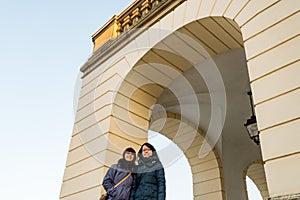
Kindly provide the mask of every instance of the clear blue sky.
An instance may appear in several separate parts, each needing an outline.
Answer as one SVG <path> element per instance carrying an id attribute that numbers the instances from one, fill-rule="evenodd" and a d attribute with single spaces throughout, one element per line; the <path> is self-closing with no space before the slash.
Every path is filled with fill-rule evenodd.
<path id="1" fill-rule="evenodd" d="M 0 149 L 1 160 L 0 169 L 0 199 L 5 200 L 10 199 L 51 200 L 58 199 L 59 195 L 74 118 L 73 109 L 73 94 L 80 66 L 84 63 L 91 54 L 93 45 L 91 39 L 91 35 L 115 14 L 118 14 L 132 2 L 132 0 L 113 1 L 95 0 L 74 1 L 68 0 L 63 1 L 53 0 L 49 1 L 37 0 L 22 1 L 18 0 L 1 0 L 0 13 L 0 53 L 1 79 L 0 90 L 1 94 L 0 105 L 1 142 Z"/>
<path id="2" fill-rule="evenodd" d="M 0 149 L 1 162 L 0 167 L 0 199 L 10 199 L 51 200 L 58 199 L 74 120 L 73 105 L 73 99 L 76 82 L 79 74 L 79 69 L 92 53 L 92 46 L 91 35 L 114 15 L 119 13 L 129 5 L 133 0 L 110 1 L 98 0 L 73 1 L 69 0 L 62 1 L 54 0 L 50 1 L 36 0 L 21 1 L 11 0 L 1 0 L 0 13 L 0 53 L 1 79 L 0 90 L 1 94 L 0 103 L 1 144 Z"/>

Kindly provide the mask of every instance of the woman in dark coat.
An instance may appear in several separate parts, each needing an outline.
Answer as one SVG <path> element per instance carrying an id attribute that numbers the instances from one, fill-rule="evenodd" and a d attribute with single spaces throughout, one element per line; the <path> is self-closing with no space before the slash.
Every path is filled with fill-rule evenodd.
<path id="1" fill-rule="evenodd" d="M 144 143 L 141 147 L 138 153 L 139 163 L 137 169 L 135 174 L 134 172 L 132 187 L 130 195 L 130 200 L 166 200 L 166 193 L 165 176 L 164 169 L 160 161 L 156 151 L 152 145 L 148 143 Z"/>
<path id="2" fill-rule="evenodd" d="M 124 182 L 123 182 L 117 187 L 115 188 L 114 186 L 125 177 L 130 173 L 131 173 L 135 170 L 136 166 L 135 162 L 136 158 L 136 153 L 134 149 L 130 147 L 126 149 L 125 149 L 123 153 L 123 157 L 119 160 L 117 164 L 114 164 L 110 167 L 105 176 L 102 184 L 105 189 L 107 192 L 108 196 L 108 200 L 128 200 L 129 198 L 132 182 L 133 178 L 131 174 Z"/>

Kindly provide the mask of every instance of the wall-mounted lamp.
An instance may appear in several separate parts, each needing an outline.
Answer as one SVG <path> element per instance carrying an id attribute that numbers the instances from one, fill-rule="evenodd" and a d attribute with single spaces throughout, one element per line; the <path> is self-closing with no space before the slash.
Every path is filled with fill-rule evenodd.
<path id="1" fill-rule="evenodd" d="M 250 137 L 258 146 L 260 144 L 259 135 L 259 133 L 257 125 L 256 117 L 254 113 L 253 103 L 252 98 L 252 92 L 248 92 L 247 94 L 249 95 L 251 108 L 252 112 L 252 116 L 248 119 L 244 125 L 245 126 Z"/>

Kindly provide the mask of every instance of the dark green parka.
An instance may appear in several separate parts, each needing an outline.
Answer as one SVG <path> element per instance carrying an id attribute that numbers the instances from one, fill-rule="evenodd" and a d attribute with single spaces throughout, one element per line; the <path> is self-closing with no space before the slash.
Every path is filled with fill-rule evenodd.
<path id="1" fill-rule="evenodd" d="M 165 176 L 164 169 L 162 165 L 157 156 L 156 151 L 153 151 L 153 156 L 149 158 L 141 158 L 139 161 L 139 165 L 138 165 L 136 173 L 133 174 L 133 179 L 131 191 L 130 196 L 130 200 L 165 200 L 166 198 L 166 193 Z"/>

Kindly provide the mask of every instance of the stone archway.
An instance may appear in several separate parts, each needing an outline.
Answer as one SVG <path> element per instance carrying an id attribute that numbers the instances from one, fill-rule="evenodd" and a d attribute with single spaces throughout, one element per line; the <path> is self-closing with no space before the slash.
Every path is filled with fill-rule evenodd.
<path id="1" fill-rule="evenodd" d="M 248 167 L 245 172 L 245 181 L 247 175 L 253 182 L 256 186 L 260 192 L 260 193 L 263 198 L 264 199 L 270 196 L 269 195 L 269 194 L 267 186 L 266 178 L 264 169 L 262 161 L 257 161 L 248 166 Z"/>
<path id="2" fill-rule="evenodd" d="M 172 82 L 172 76 L 182 74 L 191 65 L 206 59 L 202 55 L 203 49 L 210 55 L 217 55 L 238 46 L 245 48 L 247 66 L 253 94 L 261 137 L 268 187 L 271 196 L 297 193 L 299 186 L 300 178 L 295 178 L 294 173 L 299 168 L 299 153 L 295 139 L 299 128 L 299 120 L 300 112 L 297 108 L 299 93 L 299 82 L 294 82 L 286 77 L 296 74 L 299 57 L 299 51 L 294 50 L 299 46 L 299 32 L 298 28 L 299 18 L 298 10 L 300 6 L 298 1 L 231 1 L 190 0 L 181 2 L 176 8 L 164 11 L 160 18 L 155 18 L 150 27 L 158 30 L 158 34 L 151 35 L 147 30 L 132 37 L 122 36 L 104 51 L 95 51 L 93 55 L 81 69 L 84 73 L 80 97 L 60 197 L 65 200 L 82 199 L 97 199 L 100 191 L 101 179 L 107 168 L 120 154 L 120 149 L 126 145 L 138 146 L 141 142 L 145 140 L 151 114 L 151 107 L 155 102 L 164 89 L 165 85 L 154 84 L 144 85 L 143 89 L 138 82 L 150 75 L 161 83 L 167 84 Z M 180 30 L 186 32 L 190 37 L 194 37 L 204 48 L 200 51 L 184 41 L 175 54 L 185 52 L 186 47 L 194 50 L 189 54 L 179 57 L 164 50 L 163 41 L 172 47 L 174 39 L 180 42 L 180 37 L 174 33 Z M 138 66 L 153 56 L 166 62 L 167 66 L 172 65 L 171 70 L 163 73 L 168 79 L 159 78 L 162 73 L 150 73 L 159 70 L 154 67 L 149 67 L 145 74 L 136 72 Z M 284 133 L 285 139 L 276 152 L 272 151 L 275 144 L 270 141 L 277 141 Z M 277 169 L 287 172 L 281 176 L 281 185 L 277 183 Z M 160 51 L 157 57 L 153 49 L 156 45 Z M 130 83 L 129 74 L 135 77 L 134 84 Z M 197 37 L 195 33 L 206 36 L 205 40 Z M 278 83 L 278 79 L 285 80 L 284 84 Z M 288 113 L 281 116 L 277 113 Z M 197 26 L 188 27 L 193 24 Z"/>
<path id="3" fill-rule="evenodd" d="M 203 27 L 202 23 L 215 23 L 222 20 L 224 26 L 229 25 L 228 19 L 210 18 L 203 21 L 196 21 L 171 34 L 144 54 L 134 66 L 121 80 L 114 98 L 116 103 L 112 108 L 112 117 L 119 118 L 111 123 L 122 131 L 122 135 L 134 136 L 128 138 L 132 144 L 135 140 L 134 138 L 144 137 L 146 140 L 146 134 L 148 130 L 150 119 L 158 104 L 158 109 L 175 113 L 187 119 L 197 127 L 205 129 L 207 139 L 204 141 L 210 141 L 210 146 L 215 147 L 222 156 L 222 163 L 225 159 L 224 174 L 228 178 L 223 181 L 232 189 L 226 193 L 227 198 L 246 198 L 245 188 L 242 188 L 244 167 L 256 159 L 260 159 L 260 149 L 253 145 L 244 132 L 243 124 L 249 111 L 248 100 L 246 94 L 249 89 L 249 84 L 243 48 L 237 48 L 238 42 L 229 39 L 222 42 L 205 29 L 207 33 L 202 36 L 202 32 L 193 31 L 193 37 L 183 32 L 195 28 Z M 202 47 L 201 40 L 212 42 L 216 46 L 220 45 L 227 48 L 215 53 L 217 49 Z M 129 62 L 124 59 L 120 62 L 124 65 Z M 244 160 L 236 165 L 235 159 Z M 250 148 L 252 153 L 247 156 Z M 227 123 L 225 124 L 225 116 L 227 116 Z M 215 40 L 208 40 L 208 38 L 215 38 Z M 236 172 L 231 174 L 232 169 Z M 237 30 L 231 26 L 233 31 Z M 206 49 L 211 51 L 209 54 Z"/>

